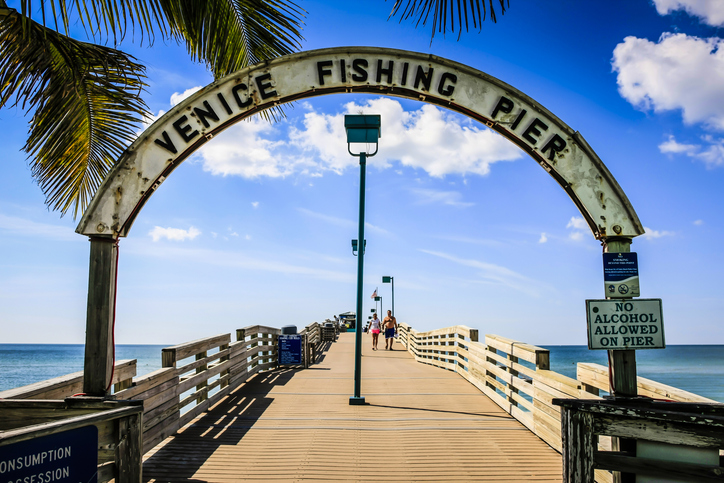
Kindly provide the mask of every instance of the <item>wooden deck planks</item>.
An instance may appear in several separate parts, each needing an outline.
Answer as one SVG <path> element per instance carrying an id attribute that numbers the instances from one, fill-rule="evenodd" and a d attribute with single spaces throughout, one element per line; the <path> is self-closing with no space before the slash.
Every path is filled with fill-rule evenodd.
<path id="1" fill-rule="evenodd" d="M 561 481 L 561 456 L 503 411 L 473 386 L 456 374 L 417 362 L 397 343 L 394 351 L 370 351 L 371 337 L 364 333 L 362 396 L 366 397 L 367 406 L 349 406 L 348 401 L 353 389 L 354 333 L 341 334 L 319 363 L 306 370 L 285 369 L 259 375 L 241 386 L 207 413 L 147 454 L 144 466 L 144 479 L 148 481 L 359 481 Z"/>

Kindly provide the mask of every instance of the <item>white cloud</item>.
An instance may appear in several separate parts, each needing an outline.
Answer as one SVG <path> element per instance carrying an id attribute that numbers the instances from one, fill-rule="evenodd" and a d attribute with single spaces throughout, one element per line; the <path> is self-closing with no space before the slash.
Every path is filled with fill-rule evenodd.
<path id="1" fill-rule="evenodd" d="M 354 283 L 354 276 L 351 271 L 339 270 L 337 266 L 332 269 L 319 268 L 319 262 L 309 266 L 299 265 L 276 259 L 278 254 L 257 253 L 251 254 L 232 251 L 213 250 L 196 248 L 187 248 L 179 246 L 170 246 L 160 247 L 150 244 L 139 244 L 134 247 L 134 252 L 143 255 L 173 260 L 182 260 L 227 268 L 231 268 L 278 273 L 287 276 L 294 275 L 346 283 Z M 317 261 L 324 256 L 312 257 Z"/>
<path id="2" fill-rule="evenodd" d="M 27 219 L 0 214 L 0 230 L 31 237 L 51 240 L 66 241 L 82 241 L 85 237 L 79 235 L 74 232 L 73 228 L 35 222 Z"/>
<path id="3" fill-rule="evenodd" d="M 462 259 L 446 253 L 420 249 L 421 252 L 448 260 L 460 265 L 473 268 L 479 270 L 481 278 L 486 281 L 505 286 L 532 296 L 539 296 L 538 288 L 540 284 L 516 272 L 505 267 L 489 263 L 471 259 Z"/>
<path id="4" fill-rule="evenodd" d="M 196 86 L 188 89 L 181 93 L 176 92 L 171 95 L 170 101 L 171 107 L 176 105 L 196 92 L 202 89 L 203 86 Z"/>
<path id="5" fill-rule="evenodd" d="M 713 26 L 724 26 L 724 3 L 720 0 L 653 0 L 657 11 L 661 15 L 666 15 L 678 10 L 684 10 L 690 15 L 701 18 L 707 24 Z"/>
<path id="6" fill-rule="evenodd" d="M 474 203 L 462 201 L 462 194 L 456 191 L 441 191 L 432 189 L 414 188 L 409 191 L 418 198 L 417 204 L 440 204 L 457 207 L 467 207 L 474 206 Z"/>
<path id="7" fill-rule="evenodd" d="M 704 223 L 704 221 L 700 219 L 698 219 L 693 222 L 693 224 L 696 226 L 702 226 Z"/>
<path id="8" fill-rule="evenodd" d="M 245 235 L 245 240 L 249 241 L 250 240 L 252 239 L 251 235 L 247 235 L 249 234 Z"/>
<path id="9" fill-rule="evenodd" d="M 358 221 L 355 221 L 324 214 L 303 208 L 297 208 L 298 211 L 306 216 L 320 220 L 332 225 L 349 229 L 353 229 L 356 230 L 358 226 Z M 365 222 L 365 229 L 375 232 L 375 233 L 389 235 L 390 233 L 384 229 L 371 224 L 369 222 Z"/>
<path id="10" fill-rule="evenodd" d="M 275 152 L 284 143 L 268 140 L 263 137 L 276 134 L 275 128 L 267 121 L 259 117 L 254 117 L 232 126 L 204 145 L 199 152 L 203 163 L 203 169 L 213 174 L 222 176 L 235 175 L 251 179 L 265 176 L 274 178 L 287 176 L 293 173 L 298 166 L 308 164 L 305 160 Z"/>
<path id="11" fill-rule="evenodd" d="M 644 227 L 645 232 L 642 236 L 642 238 L 647 239 L 656 239 L 669 236 L 672 236 L 676 233 L 669 231 L 662 231 L 654 230 L 648 227 Z"/>
<path id="12" fill-rule="evenodd" d="M 708 168 L 712 168 L 724 165 L 724 139 L 720 138 L 716 138 L 710 135 L 701 136 L 702 144 L 686 144 L 678 143 L 673 136 L 669 136 L 669 140 L 659 145 L 659 150 L 664 154 L 682 154 L 686 156 L 703 162 Z"/>
<path id="13" fill-rule="evenodd" d="M 149 233 L 155 243 L 156 242 L 163 238 L 173 241 L 179 241 L 192 240 L 202 233 L 199 230 L 192 226 L 187 230 L 176 228 L 172 228 L 170 227 L 166 228 L 155 226 Z"/>
<path id="14" fill-rule="evenodd" d="M 255 202 L 251 202 L 252 207 L 256 209 L 257 207 L 258 209 L 259 203 L 258 201 L 253 201 Z"/>
<path id="15" fill-rule="evenodd" d="M 582 217 L 578 217 L 574 216 L 569 221 L 566 227 L 568 228 L 572 228 L 578 230 L 585 230 L 589 227 L 588 226 L 586 222 Z"/>
<path id="16" fill-rule="evenodd" d="M 547 242 L 548 240 L 547 234 L 544 232 L 542 232 L 540 237 L 538 241 L 538 243 L 542 244 Z"/>
<path id="17" fill-rule="evenodd" d="M 699 151 L 700 147 L 699 145 L 686 144 L 678 143 L 675 139 L 673 135 L 671 135 L 668 140 L 658 146 L 661 153 L 668 154 L 679 154 L 683 153 L 689 155 L 690 155 Z"/>
<path id="18" fill-rule="evenodd" d="M 584 239 L 586 233 L 589 229 L 588 225 L 585 220 L 581 217 L 573 216 L 569 221 L 565 227 L 572 230 L 569 234 L 569 238 L 574 241 L 580 241 Z"/>
<path id="19" fill-rule="evenodd" d="M 205 171 L 224 176 L 233 175 L 251 179 L 259 177 L 283 177 L 298 173 L 313 178 L 323 176 L 325 172 L 342 173 L 345 169 L 358 167 L 358 159 L 347 154 L 343 114 L 373 111 L 382 115 L 383 122 L 379 153 L 367 163 L 380 169 L 390 168 L 395 163 L 425 170 L 431 176 L 442 177 L 448 174 L 489 174 L 491 164 L 502 161 L 510 161 L 522 157 L 522 152 L 503 137 L 481 125 L 431 105 L 425 105 L 418 110 L 405 111 L 398 100 L 378 98 L 361 105 L 351 103 L 345 104 L 344 113 L 328 114 L 314 111 L 307 102 L 301 105 L 310 111 L 305 114 L 302 127 L 289 127 L 289 140 L 284 139 L 287 122 L 272 125 L 258 117 L 233 125 L 202 147 L 196 158 L 201 160 Z"/>
<path id="20" fill-rule="evenodd" d="M 373 112 L 382 115 L 382 136 L 379 143 L 379 153 L 367 162 L 372 166 L 387 167 L 394 161 L 400 161 L 403 165 L 423 169 L 432 176 L 441 177 L 447 174 L 488 174 L 493 163 L 501 161 L 510 161 L 522 157 L 522 152 L 504 138 L 482 126 L 466 120 L 461 122 L 455 115 L 431 105 L 425 105 L 415 111 L 405 111 L 399 101 L 386 98 L 377 98 L 362 104 L 349 103 L 345 105 L 345 113 Z M 290 137 L 300 148 L 318 152 L 326 169 L 339 172 L 348 167 L 357 165 L 357 160 L 346 153 L 346 146 L 343 113 L 331 115 L 311 111 L 305 115 L 304 130 L 292 130 Z"/>
<path id="21" fill-rule="evenodd" d="M 717 129 L 724 129 L 724 40 L 719 38 L 703 39 L 682 34 L 663 33 L 657 43 L 634 37 L 627 37 L 614 49 L 612 65 L 614 71 L 618 73 L 617 80 L 620 94 L 633 105 L 646 110 L 651 109 L 655 112 L 681 110 L 686 124 L 702 123 Z"/>

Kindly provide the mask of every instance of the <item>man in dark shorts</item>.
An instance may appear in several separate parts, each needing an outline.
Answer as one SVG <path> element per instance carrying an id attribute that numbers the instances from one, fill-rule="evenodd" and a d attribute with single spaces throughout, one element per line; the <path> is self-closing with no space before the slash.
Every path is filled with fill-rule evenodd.
<path id="1" fill-rule="evenodd" d="M 387 310 L 387 315 L 383 321 L 383 326 L 385 330 L 385 341 L 387 350 L 393 350 L 394 337 L 396 332 L 397 326 L 396 318 L 391 315 L 391 310 Z"/>

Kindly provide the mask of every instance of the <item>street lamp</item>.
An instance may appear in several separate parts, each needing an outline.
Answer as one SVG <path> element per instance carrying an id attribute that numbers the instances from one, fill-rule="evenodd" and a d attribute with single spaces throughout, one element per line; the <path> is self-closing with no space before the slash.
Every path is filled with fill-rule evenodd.
<path id="1" fill-rule="evenodd" d="M 384 311 L 382 305 L 382 297 L 380 296 L 376 296 L 374 299 L 377 304 L 378 300 L 380 303 L 380 314 L 384 315 Z"/>
<path id="2" fill-rule="evenodd" d="M 393 318 L 395 313 L 394 308 L 394 277 L 390 276 L 383 276 L 382 279 L 382 283 L 391 283 L 392 293 L 392 308 L 391 310 Z"/>
<path id="3" fill-rule="evenodd" d="M 357 282 L 357 299 L 356 312 L 361 318 L 363 298 L 362 292 L 363 288 L 363 264 L 365 248 L 364 227 L 365 193 L 366 157 L 377 154 L 380 135 L 381 115 L 345 115 L 345 128 L 347 137 L 348 151 L 352 156 L 359 157 L 360 169 L 360 190 L 358 240 L 362 243 L 361 250 L 357 250 L 358 259 Z M 355 336 L 355 361 L 354 384 L 354 396 L 349 399 L 349 405 L 365 405 L 365 398 L 360 396 L 361 384 L 361 330 L 357 328 Z M 363 150 L 356 154 L 351 151 L 351 144 L 360 144 L 361 142 L 367 145 Z M 374 152 L 370 153 L 366 152 L 370 149 L 370 144 L 374 144 Z"/>
<path id="4" fill-rule="evenodd" d="M 355 256 L 357 256 L 358 246 L 358 240 L 354 239 L 350 241 L 351 242 L 353 254 Z M 363 252 L 366 248 L 366 241 L 365 239 L 364 243 Z"/>

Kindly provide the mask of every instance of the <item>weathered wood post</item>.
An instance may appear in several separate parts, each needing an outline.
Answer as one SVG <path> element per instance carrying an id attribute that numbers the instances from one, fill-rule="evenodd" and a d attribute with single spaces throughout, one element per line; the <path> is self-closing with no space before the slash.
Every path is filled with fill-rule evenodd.
<path id="1" fill-rule="evenodd" d="M 636 359 L 635 350 L 609 350 L 610 366 L 612 387 L 610 392 L 612 396 L 623 397 L 632 397 L 637 396 L 637 380 Z M 626 253 L 630 252 L 631 238 L 615 238 L 613 239 L 607 239 L 604 245 L 604 253 Z"/>
<path id="2" fill-rule="evenodd" d="M 637 397 L 637 379 L 636 356 L 635 350 L 609 350 L 610 395 L 616 397 Z M 605 240 L 604 253 L 630 253 L 631 238 L 614 238 Z M 611 441 L 613 450 L 627 452 L 633 457 L 636 453 L 636 439 L 612 437 Z M 613 472 L 613 483 L 635 483 L 636 475 L 630 473 Z"/>
<path id="3" fill-rule="evenodd" d="M 87 396 L 105 396 L 109 393 L 114 361 L 113 326 L 115 315 L 116 280 L 118 256 L 118 243 L 116 239 L 111 237 L 98 237 L 92 236 L 90 240 L 90 256 L 86 332 L 83 391 Z"/>

